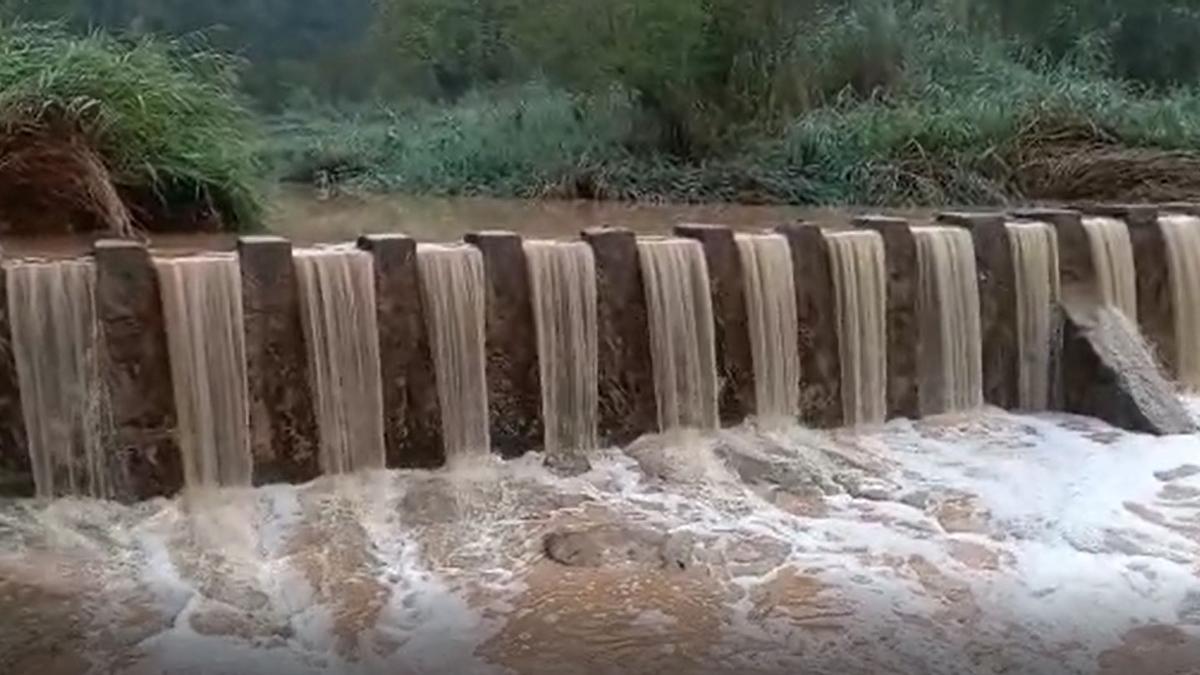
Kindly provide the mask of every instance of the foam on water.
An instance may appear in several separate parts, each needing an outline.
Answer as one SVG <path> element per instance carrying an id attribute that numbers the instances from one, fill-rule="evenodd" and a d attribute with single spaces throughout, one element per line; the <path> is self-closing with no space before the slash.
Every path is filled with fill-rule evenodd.
<path id="1" fill-rule="evenodd" d="M 580 672 L 605 672 L 605 663 L 640 672 L 970 672 L 983 657 L 993 670 L 1028 673 L 1087 673 L 1138 624 L 1186 627 L 1198 594 L 1200 442 L 1195 436 L 1155 439 L 1123 433 L 1092 420 L 1059 415 L 1022 416 L 989 412 L 917 423 L 900 420 L 870 431 L 817 432 L 794 428 L 768 433 L 747 428 L 691 437 L 685 448 L 669 437 L 647 438 L 626 450 L 596 452 L 588 474 L 564 479 L 544 470 L 537 455 L 507 463 L 491 460 L 442 472 L 390 472 L 325 478 L 311 485 L 227 491 L 129 507 L 97 502 L 11 503 L 0 506 L 0 609 L 10 620 L 0 635 L 0 664 L 10 672 L 37 672 L 51 653 L 87 652 L 99 672 L 375 673 L 394 672 L 562 672 L 563 664 L 578 664 Z M 564 567 L 546 559 L 545 534 L 615 531 L 622 546 L 592 566 Z M 73 631 L 63 607 L 87 628 Z"/>

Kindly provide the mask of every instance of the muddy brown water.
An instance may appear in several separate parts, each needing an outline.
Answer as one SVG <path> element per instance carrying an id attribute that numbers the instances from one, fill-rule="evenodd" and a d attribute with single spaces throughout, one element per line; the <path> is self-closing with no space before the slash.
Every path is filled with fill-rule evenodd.
<path id="1" fill-rule="evenodd" d="M 668 204 L 549 200 L 515 200 L 476 197 L 454 198 L 399 195 L 349 194 L 325 197 L 305 187 L 284 186 L 274 189 L 266 219 L 266 231 L 289 238 L 299 245 L 352 241 L 362 234 L 405 233 L 420 241 L 459 241 L 467 232 L 485 230 L 511 230 L 529 238 L 569 238 L 592 226 L 620 226 L 644 234 L 667 233 L 675 224 L 697 222 L 725 224 L 743 231 L 756 231 L 789 221 L 804 220 L 827 225 L 847 225 L 856 215 L 881 212 L 869 207 L 810 207 L 727 204 Z M 69 257 L 86 253 L 99 234 L 24 237 L 0 235 L 0 246 L 8 257 Z M 147 238 L 152 248 L 168 256 L 206 251 L 229 251 L 236 246 L 236 234 L 152 234 Z M 892 210 L 890 214 L 918 219 L 930 217 L 930 210 Z"/>

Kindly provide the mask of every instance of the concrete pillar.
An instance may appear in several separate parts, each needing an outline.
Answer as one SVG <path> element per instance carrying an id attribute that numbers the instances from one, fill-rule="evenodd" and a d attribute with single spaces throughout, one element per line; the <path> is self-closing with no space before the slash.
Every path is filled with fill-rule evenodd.
<path id="1" fill-rule="evenodd" d="M 1082 215 L 1079 211 L 1048 208 L 1034 208 L 1014 211 L 1012 215 L 1018 219 L 1041 221 L 1054 226 L 1057 233 L 1060 258 L 1060 274 L 1063 296 L 1082 294 L 1088 298 L 1094 298 L 1096 294 L 1096 272 L 1089 240 L 1082 224 Z"/>
<path id="2" fill-rule="evenodd" d="M 649 333 L 648 314 L 635 234 L 627 230 L 614 228 L 597 228 L 584 231 L 583 237 L 592 247 L 596 262 L 598 306 L 599 431 L 601 444 L 626 445 L 646 433 L 657 431 L 657 407 Z"/>
<path id="3" fill-rule="evenodd" d="M 24 420 L 13 348 L 7 290 L 7 275 L 0 268 L 0 497 L 33 497 L 35 489 L 24 426 Z"/>
<path id="4" fill-rule="evenodd" d="M 916 243 L 906 220 L 880 216 L 868 216 L 855 219 L 856 226 L 876 230 L 883 237 L 887 262 L 888 283 L 887 288 L 888 368 L 888 410 L 891 417 L 918 418 L 920 413 L 919 384 L 919 326 L 917 314 L 918 288 L 918 269 Z"/>
<path id="5" fill-rule="evenodd" d="M 147 249 L 139 243 L 120 240 L 101 240 L 94 245 L 97 270 L 96 305 L 105 355 L 105 371 L 103 375 L 108 393 L 113 427 L 105 443 L 106 451 L 116 456 L 120 474 L 114 481 L 115 497 L 121 500 L 143 500 L 159 496 L 171 496 L 183 488 L 182 456 L 174 434 L 176 423 L 171 372 L 161 297 L 157 274 Z"/>
<path id="6" fill-rule="evenodd" d="M 726 426 L 739 425 L 756 410 L 754 367 L 749 335 L 744 279 L 740 255 L 731 228 L 719 225 L 685 224 L 675 227 L 676 235 L 698 241 L 702 244 L 709 272 L 714 318 L 714 334 L 719 382 L 718 399 L 721 423 Z"/>
<path id="7" fill-rule="evenodd" d="M 530 282 L 521 236 L 510 232 L 481 232 L 466 235 L 465 240 L 479 249 L 483 255 L 487 288 L 486 333 L 486 355 L 492 447 L 505 458 L 514 458 L 543 445 L 540 378 Z"/>
<path id="8" fill-rule="evenodd" d="M 371 235 L 360 238 L 359 246 L 374 256 L 384 408 L 384 422 L 388 468 L 435 468 L 445 463 L 441 424 L 441 413 L 421 291 L 414 239 L 401 235 Z"/>
<path id="9" fill-rule="evenodd" d="M 938 222 L 964 227 L 971 231 L 975 249 L 980 298 L 984 396 L 987 403 L 1006 409 L 1013 409 L 1019 404 L 1019 372 L 1018 307 L 1016 271 L 1006 225 L 1007 218 L 1003 214 L 950 212 L 939 214 Z"/>
<path id="10" fill-rule="evenodd" d="M 801 372 L 800 393 L 800 419 L 807 425 L 820 428 L 834 428 L 844 424 L 844 418 L 836 294 L 829 247 L 820 227 L 812 224 L 786 224 L 776 230 L 787 238 L 792 254 L 797 302 Z"/>
<path id="11" fill-rule="evenodd" d="M 309 482 L 320 475 L 318 431 L 309 377 L 309 371 L 291 243 L 283 238 L 270 236 L 249 236 L 240 238 L 238 248 L 242 274 L 252 453 L 254 458 L 254 479 L 256 484 Z"/>

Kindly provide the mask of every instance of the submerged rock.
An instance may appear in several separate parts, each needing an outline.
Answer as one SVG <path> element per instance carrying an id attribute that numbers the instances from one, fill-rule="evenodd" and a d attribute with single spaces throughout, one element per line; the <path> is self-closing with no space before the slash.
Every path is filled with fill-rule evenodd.
<path id="1" fill-rule="evenodd" d="M 581 453 L 552 453 L 546 455 L 543 464 L 550 471 L 559 477 L 573 477 L 588 473 L 592 468 L 591 464 L 585 455 Z"/>
<path id="2" fill-rule="evenodd" d="M 1063 393 L 1065 409 L 1070 412 L 1099 418 L 1119 428 L 1158 435 L 1195 433 L 1195 425 L 1133 323 L 1116 309 L 1085 301 L 1065 302 L 1063 362 Z"/>
<path id="3" fill-rule="evenodd" d="M 548 534 L 543 541 L 544 551 L 551 560 L 569 567 L 594 568 L 632 565 L 660 569 L 686 570 L 693 566 L 694 539 L 688 534 L 672 535 L 661 531 L 622 525 L 606 524 L 579 530 L 561 531 Z"/>

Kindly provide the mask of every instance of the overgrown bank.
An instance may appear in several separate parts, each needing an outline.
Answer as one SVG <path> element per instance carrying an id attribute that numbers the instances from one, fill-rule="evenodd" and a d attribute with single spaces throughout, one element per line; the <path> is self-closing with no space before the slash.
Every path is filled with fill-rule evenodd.
<path id="1" fill-rule="evenodd" d="M 818 204 L 841 203 L 888 205 L 991 204 L 1023 200 L 1200 198 L 1200 87 L 1190 81 L 1142 82 L 1121 76 L 1103 36 L 1083 32 L 1057 53 L 977 27 L 928 2 L 863 2 L 829 10 L 779 53 L 746 52 L 765 64 L 757 76 L 736 74 L 740 56 L 729 56 L 719 77 L 673 70 L 669 53 L 643 48 L 651 73 L 642 81 L 617 76 L 587 88 L 550 68 L 526 83 L 498 82 L 455 99 L 357 107 L 354 114 L 319 108 L 276 118 L 265 155 L 284 178 L 359 189 L 437 194 Z M 646 98 L 653 91 L 692 96 L 669 104 Z M 643 62 L 636 56 L 626 58 L 621 73 Z M 738 84 L 736 77 L 771 81 Z"/>
<path id="2" fill-rule="evenodd" d="M 261 214 L 260 182 L 262 170 L 255 155 L 256 120 L 240 102 L 234 61 L 225 56 L 151 38 L 120 39 L 99 33 L 76 37 L 54 27 L 30 25 L 0 26 L 0 231 L 10 233 L 95 229 L 127 235 L 142 229 L 227 229 L 256 226 Z"/>
<path id="3" fill-rule="evenodd" d="M 259 222 L 266 179 L 307 182 L 325 189 L 448 195 L 704 202 L 895 205 L 993 204 L 1033 200 L 1200 200 L 1200 10 L 1169 0 L 1076 0 L 703 0 L 355 0 L 345 22 L 294 20 L 312 29 L 302 40 L 290 32 L 289 13 L 263 13 L 260 0 L 241 0 L 226 10 L 183 2 L 113 2 L 123 10 L 98 14 L 83 0 L 42 3 L 0 0 L 0 16 L 65 16 L 63 26 L 0 25 L 0 231 L 84 228 L 120 231 L 169 225 L 190 229 L 245 228 Z M 296 43 L 269 50 L 252 29 L 262 20 Z M 330 0 L 288 5 L 310 19 L 338 14 Z M 171 37 L 227 19 L 234 23 L 207 36 Z M 204 44 L 242 45 L 237 57 L 213 51 Z M 324 43 L 337 55 L 304 55 Z M 321 37 L 336 24 L 337 41 Z"/>

